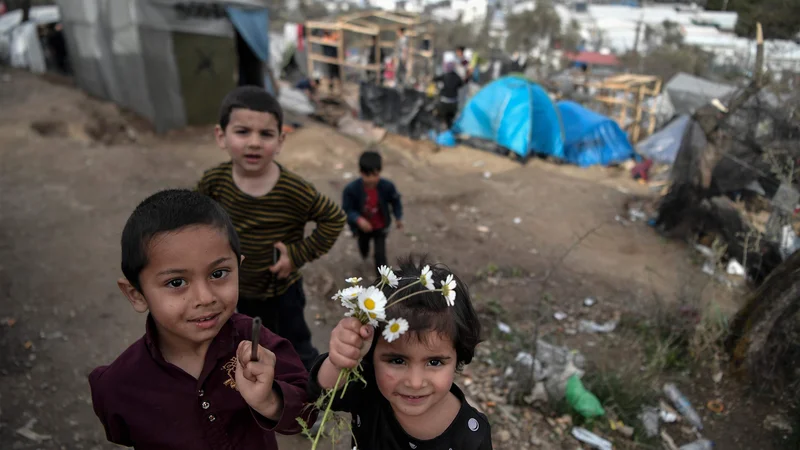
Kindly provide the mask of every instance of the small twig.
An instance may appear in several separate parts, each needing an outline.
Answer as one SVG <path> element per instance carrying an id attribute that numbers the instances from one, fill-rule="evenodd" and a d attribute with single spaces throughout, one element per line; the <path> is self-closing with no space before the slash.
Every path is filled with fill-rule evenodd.
<path id="1" fill-rule="evenodd" d="M 549 281 L 554 272 L 561 266 L 566 258 L 583 242 L 601 228 L 607 224 L 603 222 L 590 229 L 573 242 L 559 258 L 553 263 L 543 279 L 541 283 L 542 301 L 546 293 L 546 289 Z M 534 319 L 534 326 L 532 352 L 532 361 L 530 373 L 531 386 L 534 386 L 535 372 L 535 362 L 537 354 L 542 314 L 540 313 Z M 540 308 L 535 309 L 540 312 Z"/>

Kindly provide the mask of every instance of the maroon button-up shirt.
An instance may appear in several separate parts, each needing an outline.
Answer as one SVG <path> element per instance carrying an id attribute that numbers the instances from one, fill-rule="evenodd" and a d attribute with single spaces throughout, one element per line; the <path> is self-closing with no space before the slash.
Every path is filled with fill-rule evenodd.
<path id="1" fill-rule="evenodd" d="M 278 450 L 275 433 L 295 434 L 301 431 L 297 420 L 304 408 L 308 375 L 298 356 L 288 341 L 262 327 L 260 345 L 272 351 L 277 357 L 274 386 L 282 396 L 285 406 L 277 424 L 261 416 L 249 406 L 234 387 L 235 352 L 239 342 L 250 338 L 252 318 L 235 313 L 210 344 L 199 380 L 164 360 L 157 344 L 157 335 L 153 319 L 148 317 L 146 335 L 133 344 L 110 365 L 96 368 L 89 376 L 94 410 L 105 428 L 108 440 L 117 444 L 148 450 L 175 449 L 209 450 L 240 449 Z"/>

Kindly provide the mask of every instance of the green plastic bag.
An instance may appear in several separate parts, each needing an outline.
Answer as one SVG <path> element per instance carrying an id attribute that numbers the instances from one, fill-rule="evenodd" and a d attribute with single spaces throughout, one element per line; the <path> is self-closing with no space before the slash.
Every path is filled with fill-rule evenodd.
<path id="1" fill-rule="evenodd" d="M 566 399 L 570 406 L 586 418 L 591 418 L 603 416 L 605 412 L 600 402 L 594 394 L 586 390 L 577 374 L 573 374 L 567 381 L 565 393 Z"/>

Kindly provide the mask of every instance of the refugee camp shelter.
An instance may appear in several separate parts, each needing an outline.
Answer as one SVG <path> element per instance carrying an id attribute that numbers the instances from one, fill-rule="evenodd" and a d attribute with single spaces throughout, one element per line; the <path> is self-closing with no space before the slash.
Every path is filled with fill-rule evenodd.
<path id="1" fill-rule="evenodd" d="M 403 28 L 407 37 L 410 54 L 407 70 L 411 78 L 433 67 L 433 55 L 432 43 L 434 31 L 433 23 L 416 14 L 399 11 L 368 10 L 305 22 L 306 39 L 309 44 L 309 50 L 307 54 L 309 72 L 315 72 L 314 67 L 337 66 L 342 68 L 376 73 L 382 69 L 381 62 L 385 57 L 391 55 L 396 44 L 397 30 Z M 379 56 L 375 62 L 364 64 L 356 59 L 346 57 L 349 50 L 359 50 Z"/>
<path id="2" fill-rule="evenodd" d="M 692 114 L 699 108 L 705 105 L 716 98 L 720 99 L 733 93 L 737 87 L 711 81 L 682 72 L 677 74 L 666 83 L 664 90 L 666 94 L 666 99 L 672 108 L 674 114 L 678 115 L 685 114 Z"/>
<path id="3" fill-rule="evenodd" d="M 527 158 L 533 153 L 564 159 L 564 137 L 562 123 L 557 110 L 546 91 L 539 85 L 525 78 L 518 76 L 508 76 L 494 81 L 482 88 L 465 106 L 453 127 L 455 133 L 492 141 L 512 151 L 522 158 Z"/>
<path id="4" fill-rule="evenodd" d="M 564 160 L 580 167 L 599 165 L 607 166 L 621 163 L 633 157 L 634 151 L 626 134 L 613 119 L 585 108 L 577 103 L 570 101 L 559 101 L 557 106 L 564 128 Z"/>
<path id="5" fill-rule="evenodd" d="M 58 0 L 77 84 L 93 96 L 109 100 L 150 120 L 159 132 L 184 126 L 215 123 L 222 98 L 244 76 L 258 72 L 269 51 L 266 0 L 227 0 L 215 2 L 208 0 Z"/>
<path id="6" fill-rule="evenodd" d="M 691 116 L 686 113 L 675 118 L 660 130 L 637 144 L 636 149 L 637 153 L 660 164 L 673 165 L 685 137 L 689 135 L 687 129 L 696 125 Z M 698 139 L 703 133 L 697 133 Z M 705 145 L 705 141 L 698 145 Z"/>

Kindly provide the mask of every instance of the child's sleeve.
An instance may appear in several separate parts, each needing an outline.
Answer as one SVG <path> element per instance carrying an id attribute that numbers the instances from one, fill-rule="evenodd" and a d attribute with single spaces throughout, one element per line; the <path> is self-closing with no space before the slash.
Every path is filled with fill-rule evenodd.
<path id="1" fill-rule="evenodd" d="M 347 186 L 343 192 L 342 199 L 342 207 L 346 215 L 348 224 L 355 225 L 362 213 L 359 211 L 358 200 L 353 189 L 352 184 Z"/>
<path id="2" fill-rule="evenodd" d="M 208 170 L 206 171 L 198 182 L 195 188 L 196 191 L 204 195 L 211 197 L 211 184 Z"/>
<path id="3" fill-rule="evenodd" d="M 115 444 L 129 447 L 133 446 L 127 426 L 121 416 L 109 410 L 106 399 L 107 395 L 105 384 L 101 378 L 109 366 L 97 367 L 89 376 L 89 381 L 92 398 L 93 409 L 105 429 L 107 440 Z"/>
<path id="4" fill-rule="evenodd" d="M 324 195 L 318 192 L 312 185 L 308 187 L 311 200 L 306 221 L 315 221 L 316 227 L 310 235 L 301 241 L 286 245 L 295 268 L 301 268 L 305 263 L 315 260 L 329 251 L 335 243 L 345 224 L 345 214 L 341 207 Z"/>
<path id="5" fill-rule="evenodd" d="M 280 419 L 275 423 L 259 415 L 259 421 L 265 430 L 277 432 L 283 434 L 297 434 L 303 430 L 296 419 L 301 416 L 306 423 L 312 423 L 313 410 L 305 407 L 307 396 L 308 374 L 299 357 L 288 340 L 282 338 L 262 327 L 261 336 L 261 343 L 276 355 L 275 372 L 273 386 L 282 397 L 284 404 Z"/>
<path id="6" fill-rule="evenodd" d="M 397 220 L 402 220 L 403 216 L 403 208 L 400 194 L 397 190 L 393 182 L 391 185 L 389 201 L 392 207 L 393 214 Z"/>

